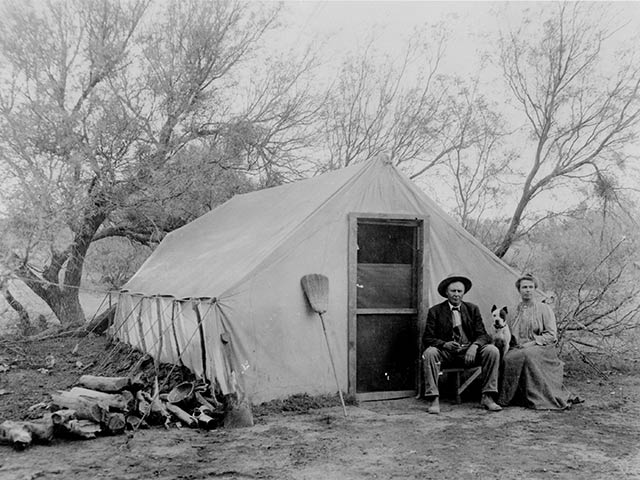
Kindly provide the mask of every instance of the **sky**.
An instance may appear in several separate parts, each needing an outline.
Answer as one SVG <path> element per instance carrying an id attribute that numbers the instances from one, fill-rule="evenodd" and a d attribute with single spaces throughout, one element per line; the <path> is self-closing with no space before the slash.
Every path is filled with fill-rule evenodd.
<path id="1" fill-rule="evenodd" d="M 378 34 L 384 49 L 390 52 L 399 51 L 402 46 L 402 40 L 415 28 L 444 22 L 451 33 L 451 40 L 443 69 L 448 72 L 472 72 L 480 62 L 478 51 L 490 46 L 492 35 L 512 24 L 518 23 L 528 10 L 534 9 L 538 6 L 558 2 L 548 2 L 416 1 L 285 1 L 285 21 L 291 23 L 289 40 L 300 43 L 311 38 L 331 37 L 326 50 L 340 56 L 345 50 L 355 49 L 367 34 L 373 30 Z M 640 32 L 640 1 L 627 2 L 590 2 L 593 6 L 606 5 L 610 8 L 615 22 L 623 25 L 616 36 L 619 42 L 625 42 Z"/>
<path id="2" fill-rule="evenodd" d="M 343 58 L 345 53 L 358 50 L 373 31 L 376 37 L 376 46 L 380 51 L 394 56 L 401 51 L 407 37 L 414 29 L 443 22 L 449 32 L 449 40 L 440 71 L 447 74 L 456 74 L 469 78 L 480 74 L 485 86 L 485 92 L 491 92 L 498 100 L 505 88 L 499 70 L 483 59 L 481 52 L 494 49 L 498 31 L 517 24 L 538 7 L 558 2 L 402 1 L 286 1 L 283 19 L 288 26 L 280 40 L 285 44 L 304 45 L 310 41 L 321 42 L 327 59 Z M 594 17 L 600 15 L 599 8 L 606 7 L 611 23 L 619 26 L 608 44 L 612 47 L 605 54 L 614 62 L 614 48 L 635 44 L 640 47 L 640 1 L 627 2 L 591 2 Z M 552 202 L 571 200 L 569 191 L 561 189 L 546 200 Z M 624 180 L 632 188 L 640 178 L 640 167 L 636 166 Z M 632 146 L 640 158 L 640 146 Z"/>

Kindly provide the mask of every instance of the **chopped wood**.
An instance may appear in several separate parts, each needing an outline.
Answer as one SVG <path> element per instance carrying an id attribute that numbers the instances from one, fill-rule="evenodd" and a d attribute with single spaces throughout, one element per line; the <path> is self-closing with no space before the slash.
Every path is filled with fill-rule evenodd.
<path id="1" fill-rule="evenodd" d="M 142 372 L 140 372 L 132 378 L 130 380 L 130 389 L 133 391 L 137 391 L 145 388 L 146 386 L 143 380 L 142 379 Z"/>
<path id="2" fill-rule="evenodd" d="M 146 417 L 150 423 L 157 424 L 165 424 L 170 420 L 170 416 L 163 402 L 158 398 L 152 396 L 146 392 L 140 390 L 137 395 L 143 402 L 149 406 L 149 412 Z M 145 404 L 145 409 L 147 408 Z"/>
<path id="3" fill-rule="evenodd" d="M 124 413 L 114 412 L 108 412 L 103 419 L 102 425 L 107 433 L 114 434 L 118 434 L 124 432 L 126 425 L 126 421 Z"/>
<path id="4" fill-rule="evenodd" d="M 58 391 L 58 393 L 52 394 L 52 403 L 60 409 L 68 409 L 75 410 L 78 419 L 84 419 L 99 423 L 104 416 L 104 413 L 108 411 L 108 408 L 98 401 L 78 394 L 67 391 Z"/>
<path id="5" fill-rule="evenodd" d="M 32 434 L 21 423 L 10 421 L 4 421 L 0 426 L 0 442 L 11 444 L 15 449 L 22 450 L 30 446 L 32 441 Z"/>
<path id="6" fill-rule="evenodd" d="M 136 400 L 134 395 L 131 391 L 127 390 L 122 390 L 121 394 L 125 400 L 127 406 L 126 411 L 135 411 L 135 406 Z"/>
<path id="7" fill-rule="evenodd" d="M 55 425 L 61 425 L 69 421 L 69 420 L 77 418 L 75 410 L 71 409 L 64 409 L 55 411 L 51 415 L 52 423 Z"/>
<path id="8" fill-rule="evenodd" d="M 144 420 L 139 417 L 135 415 L 130 414 L 127 415 L 125 420 L 127 428 L 133 430 L 144 429 L 150 427 Z"/>
<path id="9" fill-rule="evenodd" d="M 120 394 L 107 393 L 80 387 L 74 387 L 68 392 L 71 394 L 80 396 L 95 401 L 108 410 L 125 411 L 127 407 L 127 402 L 124 397 Z"/>
<path id="10" fill-rule="evenodd" d="M 197 420 L 190 415 L 185 411 L 179 407 L 171 403 L 166 403 L 165 406 L 168 411 L 184 424 L 190 427 L 193 427 L 197 425 Z"/>
<path id="11" fill-rule="evenodd" d="M 78 382 L 82 386 L 92 390 L 96 390 L 102 392 L 113 393 L 117 393 L 129 387 L 131 383 L 130 377 L 110 377 L 87 375 L 82 375 Z"/>
<path id="12" fill-rule="evenodd" d="M 143 391 L 139 391 L 136 393 L 137 405 L 137 411 L 140 416 L 144 419 L 149 417 L 151 412 L 151 407 L 150 402 L 148 402 L 143 394 Z"/>
<path id="13" fill-rule="evenodd" d="M 217 400 L 213 399 L 210 401 L 204 397 L 201 393 L 196 391 L 194 395 L 196 400 L 201 405 L 206 407 L 213 411 L 217 409 L 222 407 L 222 406 Z"/>
<path id="14" fill-rule="evenodd" d="M 54 436 L 54 427 L 51 415 L 46 415 L 40 422 L 25 421 L 19 422 L 32 436 L 33 441 L 36 443 L 48 443 L 52 441 Z"/>
<path id="15" fill-rule="evenodd" d="M 39 409 L 44 409 L 48 407 L 48 404 L 45 402 L 40 402 L 28 407 L 27 411 L 30 412 L 32 412 Z"/>
<path id="16" fill-rule="evenodd" d="M 101 427 L 100 425 L 89 420 L 81 419 L 72 419 L 64 424 L 65 429 L 71 434 L 78 437 L 86 439 L 91 439 L 95 438 L 97 433 L 101 432 Z"/>
<path id="17" fill-rule="evenodd" d="M 214 429 L 217 425 L 217 421 L 206 413 L 201 412 L 194 417 L 198 420 L 198 424 L 201 428 L 210 429 Z"/>

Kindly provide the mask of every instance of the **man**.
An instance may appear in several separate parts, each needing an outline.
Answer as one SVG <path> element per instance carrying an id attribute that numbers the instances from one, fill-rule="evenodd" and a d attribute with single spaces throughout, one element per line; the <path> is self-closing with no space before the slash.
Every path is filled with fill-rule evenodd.
<path id="1" fill-rule="evenodd" d="M 471 289 L 472 281 L 466 277 L 453 275 L 442 280 L 438 287 L 439 294 L 448 300 L 430 308 L 427 315 L 426 326 L 422 341 L 424 351 L 423 355 L 425 383 L 425 396 L 429 402 L 428 413 L 440 414 L 438 382 L 440 367 L 471 366 L 482 365 L 482 392 L 481 405 L 490 411 L 498 411 L 502 409 L 492 397 L 497 396 L 500 357 L 498 348 L 490 344 L 491 338 L 486 332 L 479 308 L 474 304 L 462 301 L 463 295 Z"/>

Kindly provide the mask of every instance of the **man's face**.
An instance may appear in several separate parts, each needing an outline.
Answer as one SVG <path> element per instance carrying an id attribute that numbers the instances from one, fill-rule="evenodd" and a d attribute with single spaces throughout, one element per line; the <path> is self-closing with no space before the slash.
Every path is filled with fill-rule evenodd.
<path id="1" fill-rule="evenodd" d="M 451 305 L 456 306 L 460 305 L 463 296 L 465 292 L 464 286 L 462 282 L 453 282 L 448 285 L 446 292 L 448 301 Z"/>

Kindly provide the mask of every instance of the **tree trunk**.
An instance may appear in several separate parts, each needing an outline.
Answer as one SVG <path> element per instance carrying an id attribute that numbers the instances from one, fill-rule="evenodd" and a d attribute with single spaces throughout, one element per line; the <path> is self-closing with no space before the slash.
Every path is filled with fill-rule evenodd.
<path id="1" fill-rule="evenodd" d="M 57 295 L 47 302 L 54 313 L 64 327 L 84 324 L 86 320 L 79 299 L 79 290 L 76 288 L 65 288 Z"/>
<path id="2" fill-rule="evenodd" d="M 82 225 L 65 251 L 54 252 L 49 263 L 44 269 L 41 278 L 24 263 L 18 270 L 27 286 L 36 294 L 46 302 L 61 323 L 63 327 L 75 326 L 84 324 L 86 320 L 79 299 L 79 291 L 85 258 L 86 254 L 97 231 L 107 216 L 100 199 L 96 198 L 92 211 L 88 212 L 83 219 Z M 63 271 L 62 284 L 60 284 L 60 275 Z"/>
<path id="3" fill-rule="evenodd" d="M 532 195 L 528 189 L 522 195 L 512 217 L 508 228 L 500 244 L 493 253 L 498 257 L 503 258 L 515 240 L 517 231 L 521 223 L 524 211 L 531 199 Z"/>
<path id="4" fill-rule="evenodd" d="M 32 333 L 32 326 L 31 321 L 29 315 L 27 311 L 24 307 L 11 293 L 7 285 L 3 283 L 2 287 L 2 291 L 5 299 L 10 307 L 18 313 L 19 317 L 19 324 L 20 330 L 24 335 L 28 335 Z"/>

